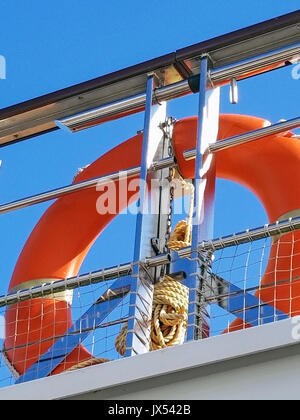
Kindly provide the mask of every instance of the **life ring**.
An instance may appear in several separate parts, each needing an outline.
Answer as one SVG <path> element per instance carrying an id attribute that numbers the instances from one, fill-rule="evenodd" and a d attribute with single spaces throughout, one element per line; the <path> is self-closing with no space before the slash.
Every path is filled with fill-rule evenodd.
<path id="1" fill-rule="evenodd" d="M 9 292 L 13 292 L 49 281 L 76 276 L 85 257 L 94 242 L 111 220 L 127 206 L 135 192 L 128 191 L 127 203 L 116 202 L 116 214 L 99 214 L 96 210 L 96 202 L 99 197 L 99 192 L 94 188 L 76 192 L 59 198 L 49 207 L 32 232 L 19 257 L 9 287 Z M 277 135 L 218 152 L 217 157 L 217 176 L 237 182 L 252 190 L 258 197 L 266 209 L 270 222 L 297 214 L 300 207 L 299 184 L 300 142 L 292 137 L 291 132 L 281 135 Z M 50 298 L 37 298 L 8 306 L 5 317 L 5 327 L 4 356 L 13 371 L 20 375 L 27 371 L 55 342 L 53 337 L 63 335 L 72 325 L 70 301 L 67 295 L 57 294 Z M 293 315 L 300 314 L 300 283 L 297 279 L 300 263 L 300 230 L 285 235 L 286 241 L 277 246 L 278 239 L 274 241 L 268 266 L 261 284 L 270 286 L 259 290 L 260 298 L 284 312 Z M 86 168 L 74 178 L 74 182 L 78 182 L 140 165 L 142 145 L 142 135 L 138 134 L 108 152 Z M 184 178 L 194 178 L 194 161 L 184 161 L 183 151 L 195 147 L 197 124 L 197 117 L 191 117 L 175 122 L 173 133 L 173 143 L 179 169 Z M 262 119 L 249 116 L 235 115 L 220 115 L 219 140 L 263 127 L 266 122 Z M 77 364 L 94 357 L 80 344 L 50 374 L 56 374 L 66 370 Z M 284 277 L 292 259 L 292 266 L 296 267 L 292 274 L 292 278 L 297 278 L 291 284 L 277 285 L 274 280 L 274 255 L 277 256 L 277 282 Z M 241 328 L 245 325 L 239 320 L 232 324 L 231 329 Z M 293 236 L 294 249 L 292 253 L 290 240 Z M 120 185 L 115 181 L 117 196 Z M 286 255 L 291 256 L 287 262 Z"/>

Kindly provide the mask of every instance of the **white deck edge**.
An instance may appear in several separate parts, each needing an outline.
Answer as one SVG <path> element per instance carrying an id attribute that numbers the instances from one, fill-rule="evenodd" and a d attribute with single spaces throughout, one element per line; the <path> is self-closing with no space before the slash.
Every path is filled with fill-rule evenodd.
<path id="1" fill-rule="evenodd" d="M 16 385 L 13 385 L 0 389 L 0 400 L 42 400 L 59 399 L 130 383 L 155 377 L 245 356 L 277 349 L 283 347 L 299 344 L 300 340 L 292 338 L 292 330 L 295 326 L 290 318 L 281 321 L 198 341 L 190 342 L 177 346 L 107 363 L 69 372 Z"/>

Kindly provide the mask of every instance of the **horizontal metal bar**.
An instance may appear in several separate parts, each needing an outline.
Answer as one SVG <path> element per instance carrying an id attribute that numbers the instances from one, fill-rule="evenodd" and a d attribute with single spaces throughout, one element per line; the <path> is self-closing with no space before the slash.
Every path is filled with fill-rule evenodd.
<path id="1" fill-rule="evenodd" d="M 133 263 L 124 264 L 82 275 L 77 277 L 60 280 L 19 291 L 0 297 L 0 307 L 16 303 L 20 301 L 28 300 L 33 298 L 47 296 L 60 292 L 106 281 L 131 274 Z M 203 241 L 198 247 L 198 251 L 216 250 L 249 242 L 286 233 L 295 230 L 300 229 L 300 217 L 297 217 L 271 224 L 267 224 L 261 227 L 253 229 L 247 229 L 246 231 L 231 235 L 208 241 Z M 144 261 L 140 262 L 148 267 L 154 267 L 170 263 L 170 254 L 162 254 L 160 255 L 148 258 Z M 190 257 L 192 251 L 190 246 L 177 251 L 179 257 L 182 258 Z"/>
<path id="2" fill-rule="evenodd" d="M 111 117 L 117 118 L 119 114 L 121 116 L 131 111 L 139 112 L 144 109 L 146 102 L 146 91 L 137 95 L 131 96 L 115 102 L 106 104 L 102 106 L 71 116 L 55 121 L 56 124 L 61 128 L 66 127 L 74 132 L 90 127 L 92 123 L 98 124 L 105 121 Z M 184 80 L 179 82 L 155 89 L 153 93 L 153 104 L 155 104 L 173 99 L 191 93 L 191 91 L 188 80 Z"/>
<path id="3" fill-rule="evenodd" d="M 100 124 L 108 120 L 110 117 L 115 118 L 121 117 L 125 114 L 138 112 L 144 110 L 146 102 L 146 92 L 133 96 L 89 110 L 85 112 L 64 118 L 54 122 L 61 128 L 65 127 L 74 132 Z M 180 82 L 156 89 L 154 93 L 153 103 L 156 104 L 163 101 L 167 101 L 182 96 L 191 92 L 188 81 L 188 79 Z"/>
<path id="4" fill-rule="evenodd" d="M 111 326 L 118 325 L 118 324 L 127 322 L 130 319 L 127 317 L 123 317 L 125 318 L 122 318 L 112 321 L 104 323 L 103 323 L 97 327 L 96 327 L 91 330 L 94 330 L 98 328 L 106 328 Z"/>
<path id="5" fill-rule="evenodd" d="M 290 218 L 286 220 L 276 222 L 272 224 L 267 224 L 261 227 L 256 228 L 252 229 L 247 229 L 246 231 L 208 241 L 204 241 L 198 245 L 197 249 L 199 252 L 211 250 L 216 250 L 238 245 L 270 237 L 287 233 L 296 230 L 300 229 L 300 217 L 296 217 L 294 218 Z M 179 257 L 184 258 L 189 257 L 192 251 L 190 247 L 186 247 L 181 249 L 177 251 Z"/>
<path id="6" fill-rule="evenodd" d="M 119 180 L 132 177 L 140 174 L 140 167 L 134 167 L 99 177 L 62 187 L 18 200 L 0 205 L 0 214 L 3 214 L 12 211 L 58 198 L 65 195 L 77 192 L 84 189 L 95 187 L 100 184 L 104 184 L 110 181 Z M 176 165 L 175 158 L 171 157 L 154 162 L 148 171 L 154 171 L 174 166 Z"/>
<path id="7" fill-rule="evenodd" d="M 173 156 L 169 157 L 163 158 L 157 161 L 154 161 L 151 165 L 149 170 L 152 171 L 156 171 L 168 168 L 172 168 L 172 167 L 176 166 L 177 162 L 176 157 Z"/>
<path id="8" fill-rule="evenodd" d="M 111 174 L 87 180 L 79 183 L 73 184 L 56 189 L 45 192 L 22 199 L 8 203 L 0 205 L 0 214 L 19 209 L 54 199 L 61 197 L 61 196 L 76 192 L 85 189 L 94 187 L 99 184 L 108 182 L 112 180 L 120 179 L 125 176 L 129 177 L 132 176 L 138 175 L 140 168 L 136 167 L 128 170 L 126 175 L 121 172 L 115 172 Z"/>
<path id="9" fill-rule="evenodd" d="M 225 82 L 229 82 L 232 78 L 236 78 L 237 80 L 251 76 L 255 72 L 260 74 L 270 70 L 278 65 L 280 67 L 295 63 L 295 62 L 299 61 L 300 47 L 299 43 L 283 48 L 279 50 L 265 53 L 260 56 L 246 60 L 242 62 L 225 67 L 222 69 L 215 69 L 210 71 L 210 77 L 213 84 L 216 85 L 222 84 Z"/>
<path id="10" fill-rule="evenodd" d="M 300 117 L 298 117 L 287 121 L 281 122 L 250 132 L 234 137 L 220 141 L 210 145 L 205 153 L 213 153 L 234 146 L 251 141 L 257 140 L 266 137 L 266 136 L 278 134 L 286 131 L 294 129 L 300 126 Z"/>
<path id="11" fill-rule="evenodd" d="M 106 119 L 115 115 L 119 113 L 119 112 L 123 113 L 127 112 L 144 107 L 146 99 L 146 93 L 141 93 L 141 94 L 133 96 L 111 103 L 106 104 L 98 108 L 92 109 L 85 112 L 68 117 L 60 119 L 55 121 L 58 127 L 63 128 L 65 127 L 69 129 L 73 132 L 78 131 L 89 126 L 93 123 L 97 124 L 100 117 L 101 118 Z"/>
<path id="12" fill-rule="evenodd" d="M 132 267 L 135 263 L 132 262 L 119 265 L 74 277 L 61 280 L 57 280 L 50 283 L 46 283 L 27 289 L 20 290 L 0 297 L 0 307 L 14 304 L 18 302 L 40 297 L 46 297 L 66 290 L 70 290 L 111 280 L 129 275 L 132 273 Z M 148 267 L 155 267 L 169 263 L 170 259 L 170 254 L 160 254 L 162 255 L 147 258 L 145 261 L 139 263 Z"/>
<path id="13" fill-rule="evenodd" d="M 260 139 L 266 137 L 270 135 L 278 134 L 289 130 L 294 129 L 300 126 L 300 117 L 299 117 L 286 121 L 277 123 L 260 129 L 249 132 L 236 136 L 218 141 L 218 142 L 210 144 L 205 151 L 204 154 L 214 153 L 231 147 L 237 146 L 241 144 Z M 184 152 L 183 155 L 186 160 L 190 160 L 195 158 L 196 154 L 196 149 L 191 149 Z"/>
<path id="14" fill-rule="evenodd" d="M 0 297 L 0 307 L 10 305 L 22 301 L 40 297 L 48 296 L 52 294 L 110 280 L 131 274 L 132 270 L 133 262 L 108 268 L 76 277 L 56 281 L 22 290 Z M 262 239 L 290 232 L 294 230 L 300 229 L 300 217 L 297 217 L 271 224 L 267 224 L 261 227 L 253 229 L 247 229 L 246 231 L 231 235 L 208 241 L 203 241 L 198 247 L 198 251 L 216 250 Z M 148 267 L 154 267 L 170 263 L 170 254 L 162 254 L 160 255 L 148 258 L 144 261 L 140 262 Z M 192 251 L 190 246 L 177 251 L 179 257 L 182 258 L 190 257 Z"/>

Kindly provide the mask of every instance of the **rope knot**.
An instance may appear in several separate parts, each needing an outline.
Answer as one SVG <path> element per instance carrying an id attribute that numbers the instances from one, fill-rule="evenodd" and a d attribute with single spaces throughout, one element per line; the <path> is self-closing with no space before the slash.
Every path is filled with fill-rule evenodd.
<path id="1" fill-rule="evenodd" d="M 182 344 L 185 336 L 187 322 L 188 304 L 188 299 L 189 293 L 188 288 L 179 282 L 166 275 L 163 281 L 155 285 L 152 312 L 151 335 L 151 342 L 150 346 L 151 350 L 163 348 L 177 344 Z"/>

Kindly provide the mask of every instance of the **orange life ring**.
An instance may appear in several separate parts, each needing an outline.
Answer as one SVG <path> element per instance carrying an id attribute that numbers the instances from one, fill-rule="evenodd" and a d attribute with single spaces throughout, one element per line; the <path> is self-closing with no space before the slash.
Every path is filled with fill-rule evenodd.
<path id="1" fill-rule="evenodd" d="M 76 276 L 84 259 L 95 240 L 116 214 L 101 215 L 96 210 L 96 203 L 100 193 L 94 188 L 76 192 L 62 197 L 49 207 L 32 232 L 19 257 L 9 287 L 9 292 L 15 291 L 45 282 Z M 271 222 L 294 215 L 300 208 L 299 184 L 300 142 L 292 137 L 291 133 L 276 135 L 217 152 L 217 176 L 237 182 L 247 187 L 256 194 L 264 206 Z M 53 345 L 55 336 L 63 335 L 72 325 L 71 310 L 67 295 L 56 295 L 51 298 L 37 298 L 8 306 L 5 317 L 5 332 L 4 353 L 7 361 L 18 374 L 23 374 Z M 300 267 L 300 230 L 285 235 L 286 240 L 278 246 L 278 240 L 274 240 L 267 270 L 261 284 L 270 286 L 262 289 L 258 292 L 261 299 L 291 315 L 300 314 L 300 283 L 298 279 Z M 74 182 L 78 182 L 140 165 L 143 135 L 139 134 L 116 147 L 98 159 L 75 177 Z M 175 122 L 173 137 L 174 148 L 180 171 L 185 178 L 194 178 L 194 161 L 185 161 L 182 154 L 185 150 L 195 147 L 197 123 L 196 116 Z M 266 120 L 249 116 L 235 115 L 220 115 L 219 140 L 263 127 Z M 80 344 L 50 374 L 57 374 L 93 356 Z M 135 192 L 128 191 L 127 203 L 117 202 L 116 215 L 124 209 Z M 289 284 L 277 285 L 279 280 L 291 275 L 289 266 L 292 262 L 292 278 L 296 279 Z M 242 321 L 236 320 L 230 330 L 244 327 Z M 275 266 L 275 254 L 277 258 L 276 283 L 274 279 Z M 119 184 L 116 180 L 116 190 L 118 198 Z M 293 253 L 290 240 L 293 235 Z M 290 256 L 287 262 L 286 255 Z"/>

